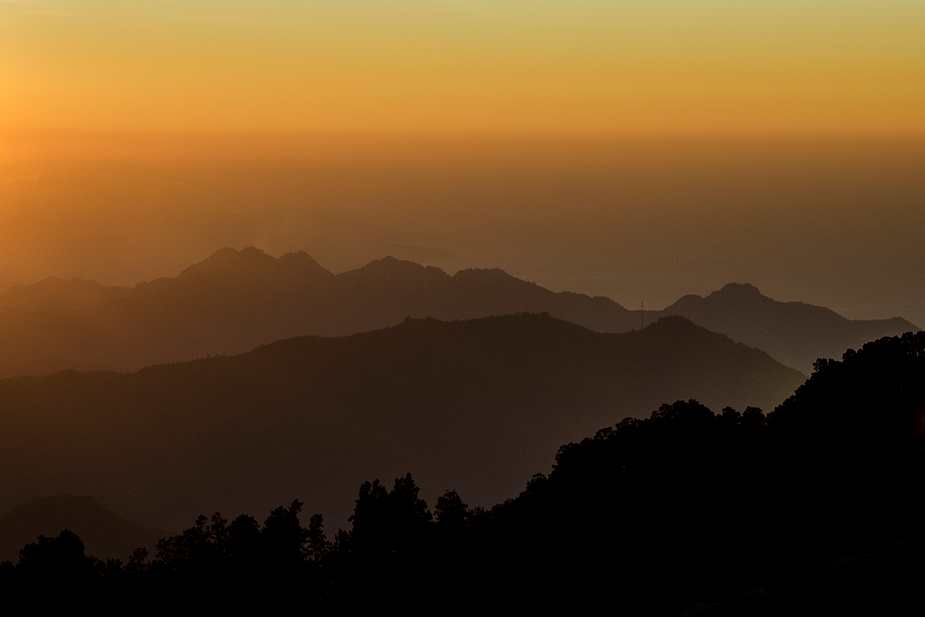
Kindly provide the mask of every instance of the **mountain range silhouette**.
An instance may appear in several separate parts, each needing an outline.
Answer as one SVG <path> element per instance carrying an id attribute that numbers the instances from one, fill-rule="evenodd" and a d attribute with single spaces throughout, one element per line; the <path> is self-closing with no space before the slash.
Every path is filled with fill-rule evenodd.
<path id="1" fill-rule="evenodd" d="M 390 328 L 339 338 L 301 337 L 278 341 L 243 354 L 152 366 L 131 374 L 65 371 L 46 376 L 0 380 L 0 497 L 0 512 L 44 495 L 89 494 L 138 524 L 175 529 L 208 508 L 231 512 L 257 512 L 300 496 L 311 511 L 322 511 L 334 521 L 344 521 L 353 503 L 355 486 L 369 478 L 399 476 L 411 469 L 430 498 L 451 487 L 465 493 L 472 503 L 489 506 L 515 493 L 533 473 L 547 468 L 558 447 L 630 415 L 644 415 L 668 399 L 695 398 L 715 407 L 772 407 L 792 393 L 804 377 L 766 355 L 677 317 L 665 318 L 643 330 L 619 334 L 599 333 L 546 315 L 521 314 L 460 321 L 410 319 Z"/>
<path id="2" fill-rule="evenodd" d="M 274 341 L 304 335 L 343 336 L 396 325 L 405 318 L 469 319 L 521 312 L 541 312 L 601 332 L 627 332 L 667 315 L 680 315 L 712 331 L 728 334 L 735 340 L 766 351 L 779 360 L 807 374 L 818 357 L 836 357 L 847 348 L 855 348 L 872 339 L 919 329 L 904 319 L 851 321 L 829 310 L 799 303 L 784 303 L 766 298 L 750 285 L 729 285 L 705 298 L 686 296 L 663 311 L 632 312 L 610 299 L 568 292 L 556 293 L 496 269 L 464 269 L 451 276 L 439 269 L 387 257 L 335 276 L 304 252 L 289 253 L 277 259 L 252 246 L 238 251 L 226 247 L 175 276 L 141 283 L 132 288 L 103 286 L 91 281 L 48 279 L 34 285 L 14 287 L 0 295 L 0 376 L 46 373 L 64 368 L 133 371 L 148 365 L 187 360 L 223 353 L 237 354 Z"/>
<path id="3" fill-rule="evenodd" d="M 731 283 L 705 297 L 694 295 L 686 295 L 656 315 L 680 315 L 709 330 L 728 334 L 732 339 L 766 351 L 783 363 L 808 374 L 817 358 L 839 358 L 846 349 L 856 349 L 869 341 L 920 329 L 901 317 L 878 320 L 850 320 L 826 308 L 798 302 L 780 302 L 764 296 L 753 285 Z"/>

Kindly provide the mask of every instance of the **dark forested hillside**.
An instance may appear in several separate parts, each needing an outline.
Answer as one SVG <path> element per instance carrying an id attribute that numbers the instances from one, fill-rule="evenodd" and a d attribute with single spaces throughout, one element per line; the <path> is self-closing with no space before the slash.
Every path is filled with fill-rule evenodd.
<path id="1" fill-rule="evenodd" d="M 534 480 L 519 498 L 502 506 L 497 514 L 503 521 L 500 537 L 510 534 L 509 550 L 523 555 L 523 564 L 554 564 L 569 589 L 590 591 L 608 582 L 627 607 L 665 613 L 719 615 L 746 614 L 840 613 L 895 614 L 924 605 L 917 590 L 925 568 L 925 536 L 919 523 L 925 512 L 925 333 L 870 342 L 857 352 L 849 350 L 842 361 L 819 362 L 811 378 L 766 418 L 756 409 L 726 409 L 716 414 L 694 401 L 663 405 L 646 420 L 628 419 L 560 450 L 552 474 Z M 539 546 L 532 538 L 552 527 L 569 539 Z M 524 577 L 539 576 L 543 566 L 527 567 Z M 596 567 L 602 558 L 609 561 L 605 571 Z"/>
<path id="2" fill-rule="evenodd" d="M 714 412 L 694 399 L 661 405 L 646 419 L 628 418 L 559 449 L 551 474 L 535 474 L 519 495 L 489 509 L 469 506 L 465 493 L 450 489 L 431 502 L 424 500 L 411 474 L 399 475 L 392 484 L 373 480 L 360 484 L 348 526 L 334 534 L 321 513 L 310 516 L 299 499 L 271 510 L 262 524 L 251 516 L 199 516 L 183 533 L 160 540 L 155 553 L 137 552 L 126 562 L 90 559 L 80 539 L 68 530 L 25 545 L 17 562 L 0 564 L 0 590 L 27 590 L 49 585 L 116 606 L 139 592 L 151 598 L 152 606 L 164 610 L 191 599 L 250 609 L 298 600 L 323 610 L 344 604 L 373 608 L 400 589 L 414 606 L 442 606 L 451 598 L 454 608 L 469 610 L 505 602 L 526 609 L 559 610 L 605 599 L 608 611 L 638 615 L 918 614 L 925 606 L 920 591 L 925 568 L 925 448 L 925 333 L 909 334 L 900 338 L 882 339 L 845 354 L 843 360 L 818 362 L 813 376 L 768 416 L 752 407 Z"/>
<path id="3" fill-rule="evenodd" d="M 395 327 L 343 338 L 306 337 L 284 340 L 246 353 L 150 367 L 132 374 L 63 372 L 44 377 L 23 377 L 0 381 L 0 465 L 6 471 L 0 478 L 3 509 L 39 496 L 64 493 L 89 494 L 141 524 L 176 528 L 203 509 L 257 511 L 302 495 L 310 509 L 325 511 L 335 522 L 345 520 L 353 499 L 351 487 L 370 477 L 393 477 L 412 469 L 427 497 L 453 486 L 476 504 L 490 505 L 514 493 L 533 472 L 547 468 L 558 447 L 628 415 L 644 413 L 665 398 L 694 397 L 712 406 L 771 406 L 791 394 L 804 378 L 760 352 L 698 327 L 681 318 L 668 318 L 641 331 L 605 335 L 544 315 L 522 314 L 459 322 L 410 319 Z"/>
<path id="4" fill-rule="evenodd" d="M 168 535 L 165 530 L 140 527 L 129 522 L 110 511 L 88 496 L 56 495 L 36 499 L 0 516 L 0 561 L 7 560 L 15 561 L 23 544 L 35 541 L 40 535 L 55 536 L 63 529 L 69 529 L 80 536 L 88 553 L 108 558 L 113 557 L 125 560 L 139 547 L 155 548 L 157 540 Z"/>

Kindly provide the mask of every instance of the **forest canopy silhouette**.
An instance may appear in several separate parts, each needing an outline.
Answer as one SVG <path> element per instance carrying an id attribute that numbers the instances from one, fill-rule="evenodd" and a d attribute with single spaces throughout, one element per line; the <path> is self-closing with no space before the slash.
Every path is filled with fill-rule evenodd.
<path id="1" fill-rule="evenodd" d="M 183 533 L 160 540 L 153 556 L 140 549 L 126 562 L 88 557 L 79 538 L 68 530 L 23 546 L 18 562 L 0 565 L 0 584 L 6 591 L 58 584 L 84 595 L 118 598 L 145 592 L 164 608 L 187 594 L 232 603 L 311 597 L 313 602 L 376 601 L 411 584 L 420 607 L 452 596 L 472 605 L 502 597 L 537 606 L 606 592 L 612 608 L 640 613 L 681 614 L 696 605 L 703 614 L 785 614 L 810 609 L 891 611 L 917 601 L 925 544 L 920 522 L 924 513 L 925 332 L 878 340 L 844 354 L 842 360 L 819 360 L 811 377 L 769 415 L 756 408 L 715 412 L 693 400 L 663 404 L 646 419 L 627 418 L 584 439 L 561 447 L 550 475 L 536 474 L 520 494 L 489 509 L 470 508 L 455 490 L 448 490 L 429 509 L 410 474 L 396 478 L 391 488 L 376 479 L 360 486 L 349 528 L 328 536 L 320 513 L 304 519 L 300 500 L 272 511 L 262 524 L 246 513 L 230 521 L 218 513 L 200 517 Z"/>

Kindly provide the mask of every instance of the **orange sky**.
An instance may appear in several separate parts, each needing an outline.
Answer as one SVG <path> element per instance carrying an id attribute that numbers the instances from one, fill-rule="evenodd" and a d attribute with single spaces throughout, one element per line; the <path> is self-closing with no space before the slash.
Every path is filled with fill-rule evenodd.
<path id="1" fill-rule="evenodd" d="M 920 43 L 925 4 L 909 0 L 816 0 L 745 3 L 738 0 L 562 1 L 342 0 L 210 0 L 0 0 L 0 131 L 60 130 L 97 131 L 272 131 L 501 132 L 816 133 L 923 132 L 925 126 L 925 47 Z"/>
<path id="2" fill-rule="evenodd" d="M 496 267 L 555 288 L 609 295 L 627 306 L 663 306 L 685 293 L 707 293 L 730 281 L 750 282 L 777 298 L 826 304 L 857 317 L 905 316 L 925 327 L 925 282 L 918 284 L 925 261 L 919 230 L 925 227 L 925 4 L 919 0 L 787 0 L 763 4 L 738 0 L 526 1 L 503 0 L 0 0 L 0 282 L 76 276 L 123 284 L 171 274 L 223 246 L 259 245 L 274 255 L 303 248 L 335 272 L 390 254 L 446 268 Z"/>

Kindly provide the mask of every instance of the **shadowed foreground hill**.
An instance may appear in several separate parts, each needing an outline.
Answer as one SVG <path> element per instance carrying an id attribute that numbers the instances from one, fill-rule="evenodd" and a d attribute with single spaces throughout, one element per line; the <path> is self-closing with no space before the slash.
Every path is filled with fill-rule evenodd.
<path id="1" fill-rule="evenodd" d="M 396 477 L 412 469 L 427 497 L 453 486 L 476 504 L 490 505 L 514 493 L 535 471 L 545 469 L 558 447 L 628 415 L 644 413 L 666 399 L 694 397 L 712 406 L 771 406 L 791 394 L 804 377 L 758 352 L 678 318 L 667 318 L 641 331 L 606 335 L 546 316 L 523 314 L 459 322 L 409 320 L 396 327 L 342 338 L 304 337 L 277 342 L 241 355 L 150 367 L 133 374 L 68 372 L 0 381 L 0 492 L 7 508 L 45 494 L 87 493 L 144 525 L 178 528 L 204 510 L 259 512 L 297 496 L 306 500 L 306 510 L 324 512 L 337 524 L 346 518 L 353 500 L 353 487 L 371 477 Z"/>
<path id="2" fill-rule="evenodd" d="M 919 614 L 925 606 L 920 585 L 925 571 L 925 448 L 925 332 L 897 337 L 879 339 L 837 361 L 819 362 L 811 378 L 766 418 L 751 409 L 742 414 L 728 408 L 718 415 L 692 400 L 662 406 L 645 421 L 629 419 L 560 450 L 552 474 L 532 481 L 520 497 L 500 508 L 504 515 L 497 537 L 517 564 L 514 584 L 547 575 L 574 594 L 608 585 L 619 606 L 633 614 L 724 615 L 856 614 Z"/>
<path id="3" fill-rule="evenodd" d="M 709 330 L 728 334 L 732 339 L 765 351 L 784 364 L 809 374 L 817 358 L 840 358 L 845 349 L 856 349 L 868 342 L 887 336 L 895 336 L 920 329 L 900 317 L 880 320 L 850 320 L 826 308 L 798 302 L 780 302 L 762 295 L 754 286 L 746 284 L 730 284 L 706 297 L 687 295 L 656 315 L 680 315 Z"/>
<path id="4" fill-rule="evenodd" d="M 615 614 L 719 617 L 735 615 L 919 615 L 925 608 L 920 584 L 925 574 L 925 450 L 925 332 L 881 339 L 837 361 L 819 361 L 812 376 L 767 417 L 758 409 L 712 411 L 694 400 L 663 404 L 646 419 L 627 418 L 559 449 L 551 474 L 534 476 L 519 495 L 488 510 L 467 505 L 464 494 L 449 489 L 428 507 L 410 473 L 395 479 L 393 488 L 377 479 L 361 484 L 348 528 L 327 535 L 321 514 L 307 517 L 300 500 L 273 510 L 262 524 L 248 514 L 200 516 L 181 534 L 159 541 L 156 555 L 135 554 L 127 564 L 89 559 L 79 538 L 69 531 L 25 545 L 18 563 L 0 563 L 0 590 L 27 595 L 54 588 L 68 604 L 81 597 L 123 609 L 127 602 L 144 596 L 155 611 L 198 602 L 252 612 L 295 602 L 321 610 L 349 607 L 379 609 L 399 591 L 409 608 L 445 606 L 449 598 L 459 611 L 504 604 L 544 614 L 596 601 Z"/>
<path id="5" fill-rule="evenodd" d="M 153 552 L 158 540 L 168 534 L 162 530 L 145 528 L 134 525 L 111 512 L 88 496 L 59 495 L 53 497 L 41 498 L 22 505 L 0 516 L 0 561 L 7 560 L 16 561 L 20 549 L 28 542 L 33 542 L 40 536 L 55 536 L 64 529 L 69 529 L 78 535 L 85 544 L 88 554 L 119 558 L 125 561 L 138 547 L 146 547 Z"/>

